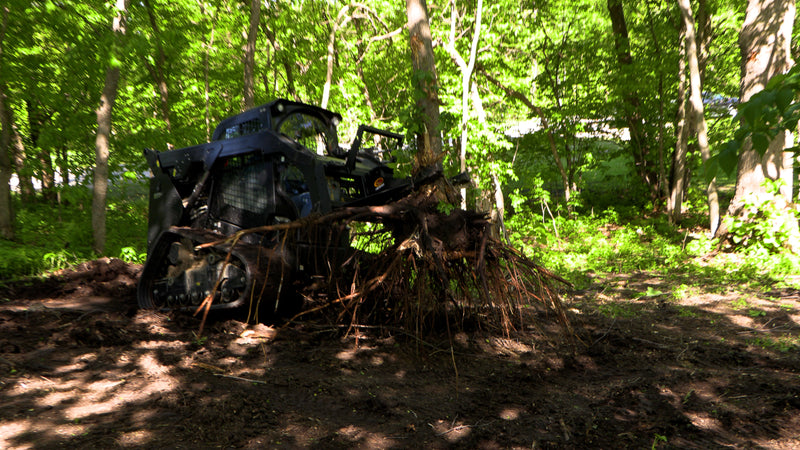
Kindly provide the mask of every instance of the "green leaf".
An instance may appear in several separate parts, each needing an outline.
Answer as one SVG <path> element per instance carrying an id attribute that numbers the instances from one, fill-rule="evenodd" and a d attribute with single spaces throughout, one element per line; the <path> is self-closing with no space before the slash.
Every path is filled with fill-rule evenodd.
<path id="1" fill-rule="evenodd" d="M 750 128 L 745 126 L 742 126 L 735 131 L 734 136 L 734 141 L 738 142 L 737 146 L 741 146 L 741 142 L 743 142 L 750 134 Z"/>
<path id="2" fill-rule="evenodd" d="M 706 184 L 710 184 L 712 180 L 716 177 L 719 167 L 719 160 L 717 155 L 710 157 L 706 163 L 704 167 L 704 172 Z"/>
<path id="3" fill-rule="evenodd" d="M 768 81 L 766 86 L 765 89 L 767 89 L 771 90 L 776 88 L 786 79 L 787 75 L 785 74 L 779 74 L 774 76 Z"/>
<path id="4" fill-rule="evenodd" d="M 761 110 L 760 103 L 755 95 L 751 100 L 743 105 L 739 110 L 739 114 L 741 118 L 748 126 L 753 127 Z"/>
<path id="5" fill-rule="evenodd" d="M 795 92 L 790 88 L 786 87 L 782 87 L 776 94 L 776 104 L 778 108 L 781 112 L 785 112 L 791 104 L 795 97 Z"/>
<path id="6" fill-rule="evenodd" d="M 760 132 L 756 132 L 751 135 L 753 147 L 759 154 L 763 155 L 769 147 L 770 140 L 768 136 L 764 133 Z"/>
<path id="7" fill-rule="evenodd" d="M 731 175 L 735 172 L 738 160 L 738 153 L 741 146 L 741 143 L 734 141 L 729 141 L 717 157 L 718 161 L 719 167 L 723 169 L 725 173 Z"/>
<path id="8" fill-rule="evenodd" d="M 109 58 L 109 67 L 112 68 L 121 68 L 123 64 L 122 63 L 116 56 L 112 54 Z"/>

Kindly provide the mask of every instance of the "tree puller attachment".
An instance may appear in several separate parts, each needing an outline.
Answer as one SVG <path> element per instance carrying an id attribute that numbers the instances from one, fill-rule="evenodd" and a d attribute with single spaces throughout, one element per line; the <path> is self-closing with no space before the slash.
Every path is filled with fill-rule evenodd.
<path id="1" fill-rule="evenodd" d="M 396 179 L 390 164 L 396 160 L 392 153 L 403 149 L 403 135 L 361 125 L 353 143 L 348 150 L 339 146 L 337 131 L 340 115 L 315 106 L 279 99 L 224 120 L 216 127 L 210 143 L 160 152 L 148 148 L 143 152 L 151 170 L 148 234 L 148 257 L 137 288 L 138 305 L 143 308 L 196 311 L 200 305 L 210 303 L 210 310 L 248 308 L 260 320 L 297 310 L 301 305 L 295 285 L 329 272 L 331 261 L 342 261 L 353 252 L 347 227 L 336 227 L 312 233 L 280 226 L 314 214 L 326 214 L 341 208 L 387 204 L 405 196 L 413 189 L 411 179 Z M 249 233 L 234 241 L 228 238 L 240 231 L 276 224 L 264 233 Z"/>

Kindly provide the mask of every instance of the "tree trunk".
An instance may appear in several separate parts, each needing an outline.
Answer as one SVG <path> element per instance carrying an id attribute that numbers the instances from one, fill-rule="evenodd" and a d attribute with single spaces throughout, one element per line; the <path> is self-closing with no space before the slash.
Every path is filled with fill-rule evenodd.
<path id="1" fill-rule="evenodd" d="M 112 60 L 107 69 L 99 106 L 96 110 L 97 122 L 97 131 L 95 147 L 96 163 L 93 180 L 94 180 L 92 206 L 93 250 L 100 255 L 104 254 L 106 242 L 106 206 L 108 186 L 108 171 L 109 141 L 111 130 L 113 109 L 120 77 L 120 68 L 118 64 L 112 61 L 117 58 L 111 58 Z M 117 16 L 113 19 L 112 30 L 114 34 L 121 37 L 125 35 L 125 28 L 123 22 L 126 9 L 126 0 L 116 0 Z"/>
<path id="2" fill-rule="evenodd" d="M 12 141 L 13 118 L 7 96 L 8 89 L 4 81 L 0 78 L 0 236 L 6 239 L 14 239 L 13 212 L 10 186 L 9 182 L 12 175 L 12 168 L 9 153 Z M 2 65 L 5 37 L 8 21 L 9 8 L 4 5 L 0 11 L 0 63 Z"/>
<path id="3" fill-rule="evenodd" d="M 741 73 L 742 77 L 740 101 L 747 101 L 756 93 L 763 90 L 768 80 L 775 75 L 786 72 L 793 64 L 790 54 L 790 48 L 795 11 L 795 2 L 791 0 L 749 0 L 743 25 L 738 39 L 742 58 Z M 746 194 L 766 195 L 764 180 L 785 180 L 780 192 L 781 196 L 779 208 L 787 208 L 791 201 L 792 183 L 792 174 L 791 153 L 782 150 L 791 146 L 791 135 L 787 132 L 778 134 L 771 142 L 765 154 L 761 156 L 753 147 L 750 138 L 746 140 L 739 155 L 735 193 L 727 211 L 728 215 L 738 215 L 742 213 Z M 723 236 L 728 230 L 721 226 L 716 235 Z"/>
<path id="4" fill-rule="evenodd" d="M 418 122 L 423 127 L 417 134 L 418 153 L 416 157 L 419 168 L 433 166 L 441 168 L 443 156 L 440 127 L 438 86 L 426 0 L 406 0 L 410 46 L 413 70 L 412 82 L 417 93 Z"/>
<path id="5" fill-rule="evenodd" d="M 356 45 L 357 45 L 357 58 L 355 62 L 356 71 L 363 86 L 363 93 L 365 102 L 369 110 L 370 121 L 375 121 L 377 117 L 370 93 L 366 77 L 363 70 L 363 66 L 362 62 L 367 52 L 367 46 L 366 42 L 363 38 L 361 23 L 361 20 L 355 20 L 354 23 L 358 37 Z"/>
<path id="6" fill-rule="evenodd" d="M 670 182 L 670 192 L 667 201 L 667 211 L 670 221 L 674 224 L 680 223 L 682 212 L 682 203 L 685 197 L 688 183 L 687 159 L 688 147 L 688 130 L 686 102 L 686 91 L 687 75 L 685 30 L 683 31 L 680 47 L 680 54 L 678 74 L 679 78 L 677 89 L 677 100 L 678 110 L 676 120 L 676 142 L 673 154 Z"/>
<path id="7" fill-rule="evenodd" d="M 479 67 L 480 71 L 487 80 L 505 93 L 507 97 L 520 101 L 535 115 L 539 117 L 542 122 L 542 128 L 545 132 L 547 136 L 550 150 L 562 180 L 562 183 L 565 190 L 565 200 L 569 202 L 571 195 L 571 183 L 567 172 L 561 160 L 552 130 L 549 126 L 549 123 L 542 109 L 535 105 L 522 93 L 502 84 L 500 81 L 485 71 L 484 67 Z"/>
<path id="8" fill-rule="evenodd" d="M 492 173 L 491 176 L 494 204 L 490 214 L 490 220 L 493 225 L 492 236 L 502 236 L 508 243 L 509 237 L 504 221 L 505 205 L 504 194 L 502 190 L 502 184 L 496 173 Z M 485 126 L 487 120 L 485 111 L 475 83 L 472 83 L 470 91 L 479 123 Z"/>
<path id="9" fill-rule="evenodd" d="M 327 48 L 326 69 L 326 77 L 323 88 L 322 98 L 320 103 L 320 107 L 327 108 L 330 96 L 330 91 L 332 83 L 335 56 L 335 44 L 336 34 L 339 28 L 344 26 L 352 17 L 347 17 L 344 21 L 340 23 L 347 13 L 350 7 L 349 5 L 345 5 L 339 12 L 336 19 L 332 21 Z"/>
<path id="10" fill-rule="evenodd" d="M 47 113 L 42 110 L 41 105 L 38 100 L 33 99 L 25 101 L 28 121 L 28 136 L 30 140 L 30 148 L 36 149 L 36 158 L 38 162 L 35 173 L 40 182 L 42 197 L 47 201 L 53 201 L 55 197 L 53 192 L 54 176 L 50 149 L 40 146 L 40 138 L 42 130 L 46 125 Z"/>
<path id="11" fill-rule="evenodd" d="M 260 14 L 261 0 L 251 0 L 250 5 L 250 21 L 244 57 L 244 109 L 252 109 L 255 105 L 255 84 L 254 80 L 255 64 L 255 51 L 259 25 L 260 21 Z"/>
<path id="12" fill-rule="evenodd" d="M 211 21 L 211 32 L 208 41 L 203 42 L 205 50 L 204 55 L 204 92 L 205 114 L 206 141 L 210 143 L 211 133 L 210 95 L 209 67 L 210 61 L 210 54 L 214 44 L 216 18 L 214 17 Z M 206 14 L 204 3 L 200 2 L 202 16 Z"/>
<path id="13" fill-rule="evenodd" d="M 697 133 L 697 141 L 704 165 L 711 158 L 707 132 L 707 126 L 704 115 L 704 108 L 702 100 L 702 90 L 699 64 L 698 59 L 698 49 L 693 15 L 689 0 L 678 0 L 685 28 L 686 46 L 686 53 L 690 78 L 690 97 L 689 101 L 691 109 L 692 127 Z M 706 188 L 707 194 L 711 236 L 715 235 L 720 222 L 720 215 L 719 202 L 715 178 L 708 183 Z"/>
<path id="14" fill-rule="evenodd" d="M 630 80 L 629 72 L 633 63 L 626 21 L 621 0 L 607 0 L 607 6 L 610 16 L 615 48 L 619 70 L 622 75 L 621 88 L 623 100 L 627 105 L 624 112 L 625 120 L 628 126 L 630 134 L 630 143 L 637 173 L 649 189 L 653 200 L 657 200 L 659 193 L 657 171 L 650 160 L 647 138 L 644 132 L 644 124 L 639 110 L 640 106 L 640 101 L 638 93 L 635 88 L 636 83 Z"/>
<path id="15" fill-rule="evenodd" d="M 161 40 L 161 33 L 152 7 L 149 0 L 143 0 L 154 35 L 157 49 L 157 56 L 155 60 L 155 65 L 150 64 L 145 58 L 145 63 L 152 76 L 160 97 L 161 113 L 167 129 L 167 132 L 171 132 L 169 92 L 165 69 L 166 61 L 166 57 Z"/>
<path id="16" fill-rule="evenodd" d="M 459 156 L 460 171 L 464 173 L 467 169 L 466 165 L 468 140 L 469 100 L 471 79 L 474 71 L 477 54 L 477 48 L 480 38 L 481 21 L 483 0 L 478 0 L 476 8 L 476 15 L 468 62 L 464 60 L 455 47 L 457 22 L 458 22 L 458 14 L 456 3 L 452 2 L 450 35 L 447 49 L 453 59 L 461 71 L 462 81 L 462 91 L 461 114 L 460 126 L 461 132 Z M 466 188 L 461 188 L 461 205 L 462 209 L 466 209 Z"/>
<path id="17" fill-rule="evenodd" d="M 19 187 L 23 200 L 32 199 L 35 195 L 35 189 L 32 180 L 32 170 L 26 164 L 26 151 L 24 142 L 13 120 L 11 121 L 12 144 L 10 150 L 11 163 L 18 176 L 19 183 Z"/>

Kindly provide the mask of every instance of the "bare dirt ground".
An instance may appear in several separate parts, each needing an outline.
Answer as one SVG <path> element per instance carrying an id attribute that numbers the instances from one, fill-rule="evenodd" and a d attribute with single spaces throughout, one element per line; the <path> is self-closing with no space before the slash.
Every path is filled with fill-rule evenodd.
<path id="1" fill-rule="evenodd" d="M 192 317 L 137 310 L 133 294 L 139 268 L 115 260 L 94 261 L 50 279 L 8 284 L 0 290 L 0 448 L 484 448 L 749 448 L 800 449 L 800 297 L 794 289 L 755 293 L 733 286 L 712 292 L 643 273 L 597 278 L 588 289 L 564 294 L 578 341 L 574 344 L 530 327 L 509 338 L 474 330 L 420 340 L 399 330 L 380 333 L 368 328 L 354 331 L 319 323 L 296 324 L 281 329 L 226 319 L 209 323 L 203 336 L 197 337 L 199 321 Z"/>

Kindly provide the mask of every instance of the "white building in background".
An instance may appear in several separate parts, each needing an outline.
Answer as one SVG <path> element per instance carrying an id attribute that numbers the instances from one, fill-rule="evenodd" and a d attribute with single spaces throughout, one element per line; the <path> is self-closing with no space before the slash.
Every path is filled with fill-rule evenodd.
<path id="1" fill-rule="evenodd" d="M 575 134 L 576 138 L 586 139 L 590 138 L 601 139 L 630 141 L 630 133 L 628 128 L 615 128 L 609 125 L 610 119 L 580 119 L 578 122 L 587 130 L 592 131 L 580 131 Z M 505 135 L 509 138 L 517 138 L 543 130 L 541 118 L 533 118 L 528 120 L 517 122 L 506 129 Z"/>

